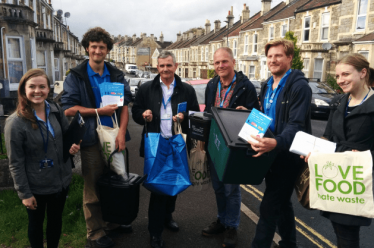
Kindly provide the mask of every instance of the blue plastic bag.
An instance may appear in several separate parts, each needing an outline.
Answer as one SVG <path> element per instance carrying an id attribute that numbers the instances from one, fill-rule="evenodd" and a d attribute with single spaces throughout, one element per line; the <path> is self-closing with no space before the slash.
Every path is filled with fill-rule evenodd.
<path id="1" fill-rule="evenodd" d="M 146 133 L 144 139 L 145 143 L 144 158 L 144 174 L 148 175 L 143 185 L 146 188 L 152 192 L 173 196 L 177 195 L 189 187 L 191 184 L 190 180 L 186 146 L 185 142 L 180 134 L 174 136 L 167 140 L 158 133 Z"/>

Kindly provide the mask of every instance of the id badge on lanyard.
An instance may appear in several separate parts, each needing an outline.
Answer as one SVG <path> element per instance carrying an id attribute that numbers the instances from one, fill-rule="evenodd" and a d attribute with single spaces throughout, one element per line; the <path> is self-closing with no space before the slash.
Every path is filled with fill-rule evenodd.
<path id="1" fill-rule="evenodd" d="M 171 120 L 171 115 L 173 114 L 169 113 L 168 112 L 167 106 L 168 104 L 171 100 L 171 95 L 165 104 L 164 99 L 163 97 L 162 100 L 162 101 L 165 112 L 163 115 L 162 113 L 161 120 Z"/>
<path id="2" fill-rule="evenodd" d="M 45 141 L 41 126 L 38 120 L 37 121 L 40 131 L 43 141 L 43 145 L 45 154 L 45 158 L 39 162 L 40 170 L 43 169 L 50 168 L 54 167 L 53 160 L 54 159 L 48 159 L 47 156 L 49 133 L 48 120 L 46 117 L 47 138 L 46 141 Z"/>

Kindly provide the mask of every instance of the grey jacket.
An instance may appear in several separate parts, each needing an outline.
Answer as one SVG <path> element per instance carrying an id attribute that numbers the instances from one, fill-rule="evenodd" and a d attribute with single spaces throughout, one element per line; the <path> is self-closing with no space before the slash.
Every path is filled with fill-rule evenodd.
<path id="1" fill-rule="evenodd" d="M 55 138 L 49 133 L 49 138 L 47 154 L 47 159 L 53 159 L 54 167 L 42 169 L 40 169 L 40 161 L 44 159 L 45 155 L 42 136 L 39 129 L 33 129 L 29 120 L 18 116 L 16 112 L 7 118 L 4 131 L 5 135 L 5 143 L 7 150 L 7 154 L 9 158 L 9 168 L 14 181 L 14 185 L 20 199 L 27 199 L 31 197 L 35 194 L 46 195 L 61 192 L 63 188 L 67 188 L 71 182 L 72 172 L 72 168 L 70 160 L 66 163 L 63 162 L 63 145 L 62 134 L 68 127 L 68 122 L 64 114 L 62 109 L 58 108 L 54 104 L 50 104 L 50 109 L 49 120 L 54 130 Z M 62 129 L 55 115 L 56 111 L 59 115 L 60 113 L 63 130 Z M 41 125 L 45 139 L 47 130 L 45 126 Z"/>

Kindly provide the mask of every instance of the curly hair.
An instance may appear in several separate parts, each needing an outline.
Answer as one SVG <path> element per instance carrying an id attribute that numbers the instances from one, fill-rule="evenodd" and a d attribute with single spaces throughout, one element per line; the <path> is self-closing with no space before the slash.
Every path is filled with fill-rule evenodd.
<path id="1" fill-rule="evenodd" d="M 26 85 L 27 81 L 33 78 L 41 76 L 45 78 L 47 80 L 47 84 L 50 90 L 50 81 L 48 77 L 43 69 L 31 69 L 25 73 L 22 77 L 19 83 L 18 92 L 18 104 L 16 109 L 17 115 L 30 121 L 33 129 L 37 129 L 38 127 L 37 126 L 36 119 L 33 113 L 32 108 L 32 103 L 28 99 L 26 95 Z"/>
<path id="2" fill-rule="evenodd" d="M 96 27 L 88 30 L 83 36 L 82 41 L 81 43 L 86 51 L 89 46 L 89 42 L 99 42 L 101 41 L 105 43 L 106 44 L 109 51 L 113 48 L 113 40 L 108 32 L 104 29 L 100 27 Z"/>

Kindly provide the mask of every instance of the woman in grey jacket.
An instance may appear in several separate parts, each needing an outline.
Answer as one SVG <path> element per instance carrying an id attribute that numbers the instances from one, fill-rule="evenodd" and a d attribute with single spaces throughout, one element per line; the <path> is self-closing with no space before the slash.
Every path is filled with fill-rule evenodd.
<path id="1" fill-rule="evenodd" d="M 5 129 L 5 139 L 10 169 L 18 195 L 27 209 L 29 219 L 28 236 L 32 248 L 43 248 L 43 223 L 46 209 L 47 211 L 47 245 L 52 248 L 58 247 L 62 224 L 62 214 L 72 174 L 70 159 L 64 164 L 62 135 L 68 126 L 68 122 L 61 109 L 56 104 L 49 104 L 46 100 L 50 91 L 50 82 L 43 69 L 31 69 L 20 80 L 18 91 L 18 105 L 16 111 L 6 120 Z M 79 151 L 80 145 L 73 144 L 69 152 L 73 155 Z M 61 126 L 55 115 L 60 114 Z"/>

